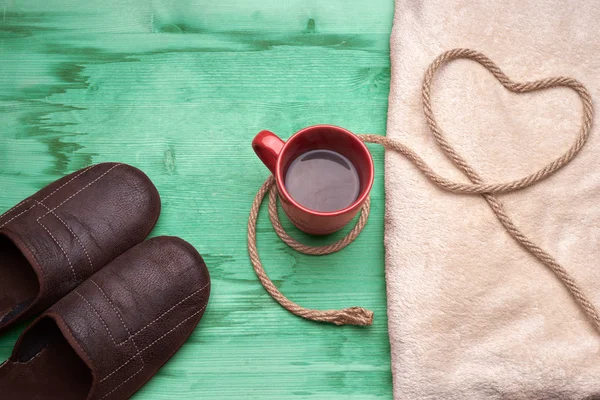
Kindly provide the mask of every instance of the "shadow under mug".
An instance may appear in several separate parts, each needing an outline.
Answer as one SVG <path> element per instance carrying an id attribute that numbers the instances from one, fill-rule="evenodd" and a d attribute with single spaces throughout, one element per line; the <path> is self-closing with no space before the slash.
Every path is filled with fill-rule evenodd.
<path id="1" fill-rule="evenodd" d="M 263 130 L 253 139 L 252 146 L 256 154 L 275 176 L 277 186 L 281 203 L 286 214 L 295 226 L 307 233 L 315 235 L 323 235 L 332 233 L 344 227 L 355 217 L 368 197 L 374 178 L 374 166 L 370 152 L 363 142 L 354 134 L 347 130 L 340 127 L 329 125 L 315 125 L 301 130 L 296 133 L 285 142 L 270 131 Z M 351 161 L 358 173 L 360 184 L 360 189 L 357 199 L 349 206 L 343 209 L 331 212 L 321 212 L 309 209 L 301 205 L 292 198 L 286 189 L 284 180 L 288 167 L 297 157 L 311 150 L 330 150 L 341 154 Z"/>

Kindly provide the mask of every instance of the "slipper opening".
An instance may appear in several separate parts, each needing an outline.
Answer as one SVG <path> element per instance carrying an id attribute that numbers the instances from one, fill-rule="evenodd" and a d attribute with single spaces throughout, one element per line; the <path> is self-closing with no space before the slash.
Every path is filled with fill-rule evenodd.
<path id="1" fill-rule="evenodd" d="M 71 346 L 53 319 L 48 317 L 44 317 L 35 323 L 33 327 L 26 331 L 20 341 L 16 352 L 7 363 L 0 368 L 0 391 L 4 400 L 13 400 L 30 398 L 39 400 L 62 399 L 85 400 L 90 392 L 92 384 L 92 372 Z"/>
<path id="2" fill-rule="evenodd" d="M 15 244 L 6 236 L 0 234 L 0 328 L 13 320 L 29 307 L 34 301 L 40 290 L 38 278 L 33 268 L 27 259 Z"/>

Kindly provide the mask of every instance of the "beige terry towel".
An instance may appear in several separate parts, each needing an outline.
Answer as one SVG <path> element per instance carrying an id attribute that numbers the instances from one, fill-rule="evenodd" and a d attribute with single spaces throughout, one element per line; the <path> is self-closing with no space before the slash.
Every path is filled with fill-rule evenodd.
<path id="1" fill-rule="evenodd" d="M 482 197 L 450 194 L 436 187 L 403 157 L 388 151 L 386 158 L 386 231 L 388 307 L 395 399 L 600 399 L 600 338 L 558 280 L 505 232 Z M 387 135 L 412 147 L 443 176 L 469 182 L 445 157 L 425 125 L 420 98 L 420 89 L 424 72 L 437 55 L 452 48 L 466 47 L 481 51 L 497 63 L 514 80 L 523 81 L 558 75 L 572 76 L 587 85 L 597 105 L 600 100 L 600 2 L 593 0 L 581 1 L 397 0 L 391 44 L 392 76 Z M 576 136 L 582 112 L 578 97 L 565 88 L 524 95 L 509 94 L 484 68 L 473 62 L 461 60 L 444 67 L 437 76 L 432 90 L 435 113 L 449 140 L 487 182 L 500 182 L 525 176 L 563 153 Z M 587 145 L 573 162 L 545 181 L 520 192 L 499 196 L 517 225 L 536 243 L 553 254 L 574 276 L 598 308 L 600 305 L 600 125 L 596 122 Z"/>

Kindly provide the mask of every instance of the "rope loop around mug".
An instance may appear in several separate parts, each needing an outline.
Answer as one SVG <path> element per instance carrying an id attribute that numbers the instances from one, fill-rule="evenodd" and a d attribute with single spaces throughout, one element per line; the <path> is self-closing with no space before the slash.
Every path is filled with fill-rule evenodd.
<path id="1" fill-rule="evenodd" d="M 522 189 L 543 180 L 570 162 L 579 152 L 588 139 L 592 127 L 593 117 L 592 99 L 587 89 L 577 80 L 567 77 L 552 77 L 530 82 L 520 83 L 512 81 L 499 67 L 483 54 L 470 49 L 455 49 L 446 52 L 437 57 L 425 72 L 422 88 L 422 101 L 425 118 L 429 128 L 443 152 L 469 179 L 471 183 L 454 182 L 445 178 L 433 171 L 421 157 L 401 142 L 377 135 L 369 134 L 358 135 L 364 142 L 378 144 L 402 154 L 414 164 L 430 181 L 449 192 L 460 194 L 481 195 L 486 201 L 503 227 L 517 243 L 553 272 L 585 314 L 596 330 L 600 333 L 600 314 L 568 271 L 549 254 L 530 240 L 514 223 L 505 210 L 503 204 L 493 195 Z M 480 176 L 459 154 L 446 139 L 434 116 L 431 100 L 431 88 L 435 74 L 442 65 L 457 59 L 469 59 L 478 63 L 487 69 L 507 90 L 517 93 L 525 93 L 557 87 L 568 88 L 576 92 L 582 102 L 582 120 L 578 136 L 565 153 L 537 171 L 522 178 L 502 183 L 486 183 Z M 324 255 L 339 251 L 355 240 L 367 223 L 370 206 L 369 200 L 364 204 L 359 218 L 353 229 L 342 239 L 331 245 L 316 247 L 304 245 L 291 238 L 285 231 L 279 220 L 277 209 L 277 189 L 272 175 L 261 187 L 255 198 L 251 209 L 248 227 L 248 248 L 251 261 L 258 278 L 269 294 L 285 308 L 296 315 L 311 320 L 332 323 L 338 325 L 372 325 L 373 313 L 361 307 L 352 307 L 340 310 L 317 310 L 307 309 L 287 299 L 275 286 L 267 275 L 261 263 L 256 244 L 256 224 L 260 206 L 267 192 L 269 192 L 269 216 L 276 233 L 289 246 L 302 253 L 313 255 Z"/>

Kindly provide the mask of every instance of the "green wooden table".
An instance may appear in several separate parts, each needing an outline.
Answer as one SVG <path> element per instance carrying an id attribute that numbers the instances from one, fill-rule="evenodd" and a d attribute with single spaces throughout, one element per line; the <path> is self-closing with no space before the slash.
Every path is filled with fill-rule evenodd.
<path id="1" fill-rule="evenodd" d="M 320 123 L 337 124 L 358 133 L 385 133 L 390 66 L 388 44 L 393 12 L 392 0 L 220 0 L 114 0 L 94 1 L 68 0 L 0 0 L 0 212 L 61 176 L 95 162 L 110 161 L 127 162 L 144 170 L 157 185 L 163 200 L 163 212 L 152 235 L 177 235 L 191 242 L 203 255 L 211 272 L 214 287 L 208 309 L 197 330 L 175 357 L 134 398 L 139 399 L 392 399 L 384 274 L 383 221 L 384 211 L 383 150 L 371 146 L 377 169 L 370 222 L 357 241 L 340 253 L 324 257 L 302 256 L 278 240 L 263 209 L 259 224 L 259 248 L 269 275 L 287 296 L 305 306 L 325 309 L 359 305 L 375 310 L 375 324 L 370 328 L 338 327 L 309 322 L 289 314 L 267 295 L 253 272 L 246 250 L 246 225 L 252 198 L 269 173 L 252 152 L 250 141 L 260 129 L 269 129 L 286 138 L 304 126 Z M 14 342 L 26 323 L 0 337 L 0 362 L 8 357 Z M 334 239 L 312 239 L 295 231 L 286 220 L 285 226 L 306 243 L 323 243 Z"/>

